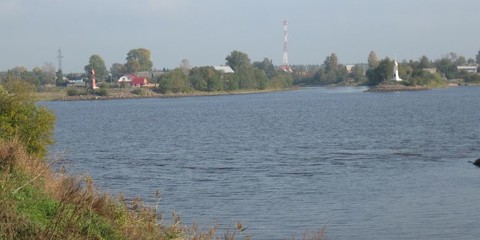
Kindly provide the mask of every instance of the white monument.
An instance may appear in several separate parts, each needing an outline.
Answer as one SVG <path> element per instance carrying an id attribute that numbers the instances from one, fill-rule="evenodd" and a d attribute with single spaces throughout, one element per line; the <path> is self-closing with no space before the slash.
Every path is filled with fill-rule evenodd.
<path id="1" fill-rule="evenodd" d="M 404 81 L 399 77 L 398 68 L 398 63 L 395 58 L 394 67 L 394 76 L 393 80 L 398 81 Z"/>

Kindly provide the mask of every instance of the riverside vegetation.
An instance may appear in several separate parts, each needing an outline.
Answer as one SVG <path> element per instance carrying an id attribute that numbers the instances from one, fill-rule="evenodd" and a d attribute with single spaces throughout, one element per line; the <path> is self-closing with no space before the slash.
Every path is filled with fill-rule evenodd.
<path id="1" fill-rule="evenodd" d="M 48 145 L 53 143 L 53 129 L 55 117 L 48 109 L 36 105 L 32 93 L 33 86 L 21 81 L 13 81 L 0 87 L 0 239 L 219 239 L 250 239 L 245 227 L 239 223 L 234 228 L 219 236 L 215 227 L 201 231 L 197 225 L 189 227 L 183 225 L 179 216 L 173 213 L 171 221 L 165 221 L 159 212 L 158 205 L 160 194 L 156 193 L 157 205 L 153 207 L 144 205 L 141 199 L 135 198 L 129 202 L 122 196 L 114 197 L 95 188 L 92 178 L 67 175 L 63 167 L 57 171 L 52 165 L 58 166 L 58 162 L 46 158 Z M 325 228 L 305 235 L 303 239 L 325 239 Z"/>
<path id="2" fill-rule="evenodd" d="M 291 65 L 293 72 L 284 72 L 274 65 L 270 59 L 265 58 L 261 61 L 252 62 L 247 54 L 236 50 L 231 52 L 225 59 L 225 64 L 233 69 L 235 73 L 225 73 L 208 66 L 192 68 L 186 59 L 182 60 L 179 67 L 172 70 L 164 69 L 153 74 L 153 64 L 150 59 L 151 53 L 147 48 L 132 49 L 127 55 L 126 63 L 114 63 L 108 72 L 103 60 L 99 55 L 95 54 L 90 57 L 89 62 L 84 68 L 85 72 L 80 74 L 71 73 L 64 76 L 61 70 L 55 72 L 55 67 L 51 64 L 46 64 L 42 67 L 36 67 L 30 72 L 24 67 L 16 67 L 0 74 L 0 82 L 7 82 L 20 79 L 35 85 L 38 99 L 45 100 L 72 99 L 97 99 L 180 96 L 214 95 L 287 89 L 293 86 L 348 86 L 361 85 L 374 87 L 380 85 L 390 84 L 388 90 L 397 89 L 409 90 L 428 89 L 442 87 L 452 84 L 480 84 L 480 74 L 459 70 L 458 66 L 477 66 L 480 62 L 480 50 L 475 59 L 471 58 L 467 59 L 454 53 L 447 54 L 441 58 L 433 61 L 424 56 L 417 60 L 404 60 L 399 63 L 399 75 L 404 81 L 394 84 L 390 83 L 393 76 L 393 60 L 387 57 L 380 60 L 375 52 L 371 51 L 368 57 L 368 63 L 363 64 L 347 65 L 341 64 L 337 55 L 333 53 L 326 57 L 322 65 Z M 146 90 L 119 90 L 113 89 L 120 87 L 114 81 L 124 75 L 139 72 L 148 73 L 151 86 Z M 93 68 L 97 80 L 103 88 L 96 90 L 91 90 L 71 88 L 63 88 L 68 85 L 65 77 L 69 79 L 83 79 L 85 84 L 91 84 Z M 376 90 L 382 91 L 383 87 Z"/>

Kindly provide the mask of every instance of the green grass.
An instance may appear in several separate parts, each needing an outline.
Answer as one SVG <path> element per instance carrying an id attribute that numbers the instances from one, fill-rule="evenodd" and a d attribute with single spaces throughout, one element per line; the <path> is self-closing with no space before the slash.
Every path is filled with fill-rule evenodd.
<path id="1" fill-rule="evenodd" d="M 95 189 L 93 181 L 90 177 L 81 179 L 77 177 L 68 176 L 61 172 L 53 172 L 46 161 L 29 155 L 21 144 L 17 142 L 4 142 L 0 141 L 0 240 L 21 239 L 162 239 L 193 239 L 197 240 L 218 239 L 251 239 L 244 226 L 238 223 L 236 229 L 230 229 L 219 238 L 215 226 L 205 231 L 199 231 L 197 226 L 188 227 L 181 224 L 181 218 L 175 214 L 171 223 L 165 222 L 155 208 L 145 206 L 141 200 L 137 198 L 127 203 L 122 197 L 114 198 Z M 310 235 L 306 233 L 302 239 L 324 239 L 324 228 Z"/>

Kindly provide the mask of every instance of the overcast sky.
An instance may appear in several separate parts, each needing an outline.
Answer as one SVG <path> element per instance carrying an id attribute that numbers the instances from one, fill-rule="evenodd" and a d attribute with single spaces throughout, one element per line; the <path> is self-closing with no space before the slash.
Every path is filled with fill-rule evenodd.
<path id="1" fill-rule="evenodd" d="M 178 67 L 182 59 L 188 59 L 192 66 L 215 65 L 224 64 L 226 56 L 234 49 L 247 53 L 252 61 L 261 60 L 265 57 L 272 59 L 275 65 L 281 64 L 283 48 L 283 20 L 289 20 L 289 63 L 294 64 L 321 64 L 330 53 L 336 53 L 341 63 L 351 63 L 366 62 L 369 52 L 373 49 L 380 58 L 417 59 L 424 55 L 434 60 L 452 51 L 467 58 L 474 58 L 480 47 L 480 0 L 278 0 L 0 0 L 0 72 L 18 66 L 24 66 L 31 69 L 49 62 L 58 65 L 57 50 L 62 48 L 64 73 L 81 72 L 92 54 L 99 54 L 105 61 L 108 69 L 114 63 L 124 63 L 128 51 L 135 48 L 146 48 L 151 50 L 154 67 L 158 69 Z"/>

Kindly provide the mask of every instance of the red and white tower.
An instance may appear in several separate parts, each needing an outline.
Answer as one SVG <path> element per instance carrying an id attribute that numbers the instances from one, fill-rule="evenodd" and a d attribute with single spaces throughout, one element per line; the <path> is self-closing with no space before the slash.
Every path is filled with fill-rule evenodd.
<path id="1" fill-rule="evenodd" d="M 281 67 L 280 67 L 283 71 L 288 72 L 292 72 L 292 70 L 289 65 L 288 62 L 288 23 L 286 20 L 283 22 L 284 30 L 284 46 L 283 57 L 283 61 Z"/>

